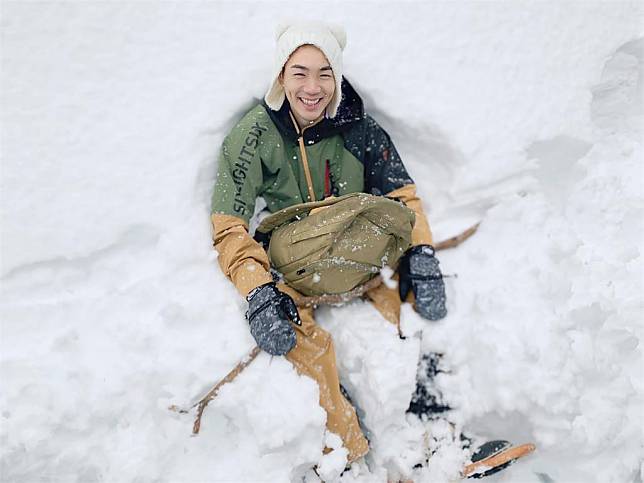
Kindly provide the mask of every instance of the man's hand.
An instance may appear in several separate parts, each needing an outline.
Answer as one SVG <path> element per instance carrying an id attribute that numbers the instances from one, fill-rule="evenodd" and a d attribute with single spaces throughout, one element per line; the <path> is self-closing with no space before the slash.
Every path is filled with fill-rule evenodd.
<path id="1" fill-rule="evenodd" d="M 445 288 L 438 261 L 435 257 L 433 247 L 429 245 L 418 245 L 409 249 L 402 258 L 399 267 L 399 292 L 401 300 L 405 300 L 410 289 L 414 292 L 415 300 L 415 310 L 424 318 L 431 320 L 437 320 L 443 318 L 447 314 Z"/>
<path id="2" fill-rule="evenodd" d="M 296 334 L 291 322 L 301 326 L 301 321 L 295 303 L 291 297 L 277 289 L 274 281 L 260 286 L 251 291 L 247 297 L 249 308 L 246 314 L 250 327 L 251 333 L 260 348 L 272 355 L 284 355 L 296 346 Z"/>

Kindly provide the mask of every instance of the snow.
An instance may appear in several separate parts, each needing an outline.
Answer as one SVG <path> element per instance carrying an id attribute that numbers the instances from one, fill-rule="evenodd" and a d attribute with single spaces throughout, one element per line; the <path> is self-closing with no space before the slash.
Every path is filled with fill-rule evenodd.
<path id="1" fill-rule="evenodd" d="M 338 480 L 347 453 L 327 431 L 315 382 L 299 375 L 285 359 L 262 354 L 207 407 L 199 436 L 191 438 L 192 418 L 166 409 L 196 402 L 254 346 L 244 318 L 246 305 L 220 271 L 210 244 L 209 203 L 219 146 L 225 134 L 270 83 L 274 26 L 301 3 L 129 2 L 3 2 L 1 225 L 1 479 L 10 481 L 319 481 L 309 469 L 317 464 L 325 481 Z M 642 359 L 644 174 L 642 149 L 643 9 L 638 2 L 583 2 L 369 3 L 321 3 L 322 11 L 348 30 L 344 72 L 364 98 L 367 108 L 391 135 L 423 198 L 437 240 L 444 239 L 481 220 L 479 231 L 460 248 L 439 253 L 446 279 L 449 315 L 439 323 L 424 322 L 406 305 L 401 316 L 405 340 L 364 301 L 318 310 L 318 322 L 333 333 L 342 381 L 357 405 L 373 447 L 368 460 L 342 476 L 341 482 L 375 482 L 403 476 L 429 482 L 454 480 L 466 456 L 451 440 L 453 430 L 444 422 L 425 424 L 405 415 L 420 352 L 441 352 L 450 370 L 435 381 L 454 408 L 455 427 L 484 437 L 536 443 L 538 452 L 489 480 L 505 482 L 641 482 L 644 478 L 644 363 Z M 413 470 L 425 442 L 437 451 L 426 468 Z M 336 449 L 322 456 L 324 445 Z"/>

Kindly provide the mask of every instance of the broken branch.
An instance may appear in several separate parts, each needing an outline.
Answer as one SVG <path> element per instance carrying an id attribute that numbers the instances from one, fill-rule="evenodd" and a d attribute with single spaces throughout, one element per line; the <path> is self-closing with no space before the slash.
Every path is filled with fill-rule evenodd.
<path id="1" fill-rule="evenodd" d="M 458 235 L 442 241 L 435 244 L 434 248 L 437 250 L 449 249 L 455 247 L 459 245 L 473 235 L 477 230 L 480 224 L 480 222 L 474 225 Z"/>
<path id="2" fill-rule="evenodd" d="M 220 388 L 224 385 L 233 381 L 257 356 L 262 350 L 256 345 L 227 375 L 213 386 L 211 390 L 196 403 L 192 405 L 189 409 L 181 408 L 175 405 L 171 405 L 168 409 L 174 411 L 184 414 L 189 412 L 189 410 L 195 407 L 198 407 L 196 417 L 193 426 L 193 436 L 199 433 L 202 415 L 205 408 L 211 400 L 216 397 Z"/>

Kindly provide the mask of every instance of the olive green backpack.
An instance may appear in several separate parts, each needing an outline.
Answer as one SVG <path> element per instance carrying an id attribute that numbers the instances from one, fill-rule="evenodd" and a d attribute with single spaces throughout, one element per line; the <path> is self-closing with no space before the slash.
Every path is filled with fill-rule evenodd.
<path id="1" fill-rule="evenodd" d="M 257 236 L 265 239 L 270 235 L 268 254 L 272 267 L 282 275 L 286 283 L 305 295 L 310 296 L 345 293 L 373 278 L 385 265 L 395 267 L 399 259 L 411 245 L 411 234 L 415 219 L 414 212 L 399 202 L 388 198 L 361 193 L 352 193 L 341 197 L 294 205 L 279 211 L 265 218 L 257 228 Z"/>

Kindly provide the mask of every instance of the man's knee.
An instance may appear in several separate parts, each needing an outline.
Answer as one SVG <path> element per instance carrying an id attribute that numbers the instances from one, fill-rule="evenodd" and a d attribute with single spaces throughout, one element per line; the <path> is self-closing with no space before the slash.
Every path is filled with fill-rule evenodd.
<path id="1" fill-rule="evenodd" d="M 402 303 L 399 296 L 397 288 L 390 288 L 384 283 L 370 290 L 366 294 L 367 297 L 372 304 L 380 313 L 384 318 L 395 325 L 399 325 L 401 308 Z"/>

